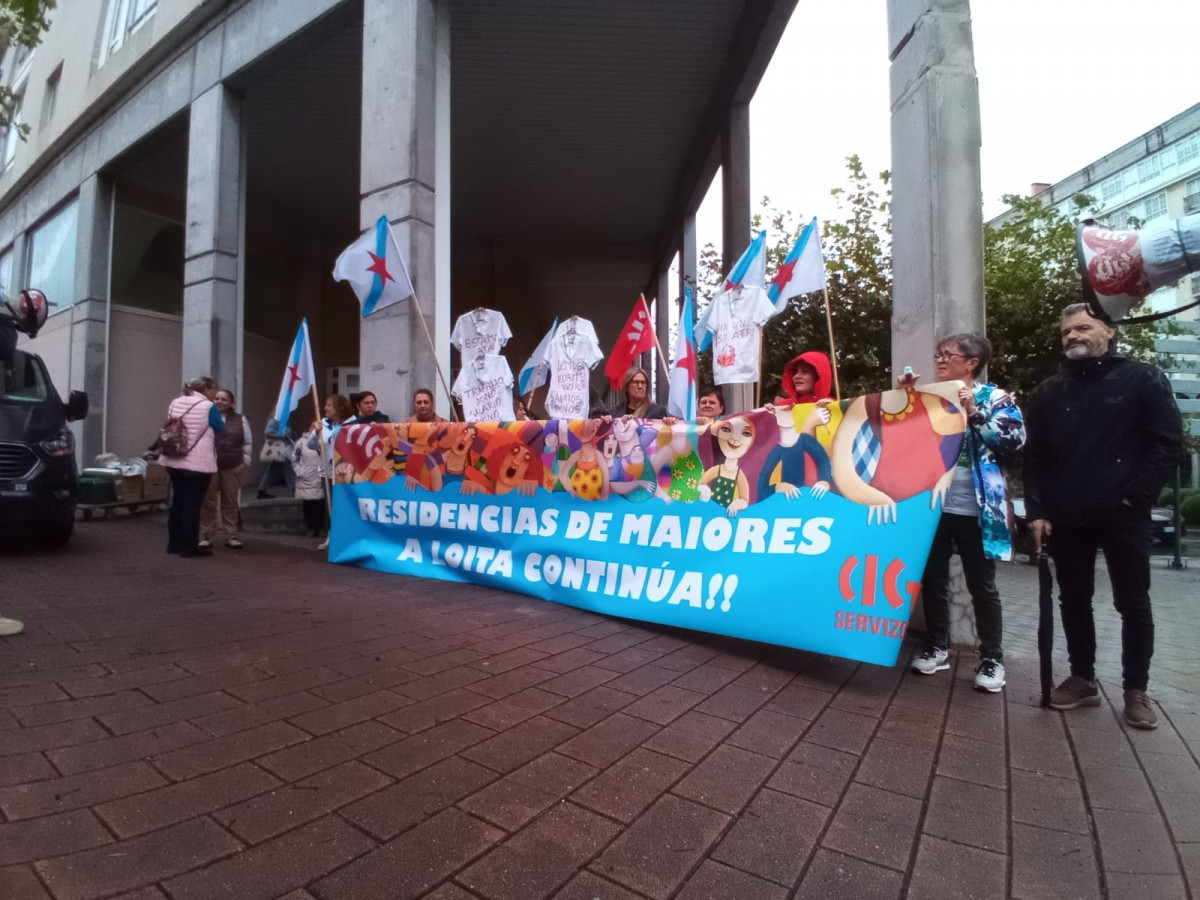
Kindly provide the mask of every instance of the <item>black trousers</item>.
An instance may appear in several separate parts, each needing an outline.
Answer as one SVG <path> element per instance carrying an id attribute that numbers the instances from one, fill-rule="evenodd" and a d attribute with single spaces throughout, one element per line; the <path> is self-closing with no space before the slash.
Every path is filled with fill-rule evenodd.
<path id="1" fill-rule="evenodd" d="M 1002 662 L 1002 612 L 1000 596 L 995 584 L 995 560 L 986 557 L 978 517 L 943 512 L 936 530 L 922 580 L 922 593 L 929 644 L 944 649 L 949 645 L 949 608 L 950 604 L 949 563 L 952 554 L 956 549 L 962 561 L 964 574 L 973 605 L 980 644 L 979 653 L 981 658 Z"/>
<path id="2" fill-rule="evenodd" d="M 304 499 L 302 503 L 302 512 L 306 529 L 320 533 L 325 531 L 327 523 L 326 504 L 325 499 Z"/>
<path id="3" fill-rule="evenodd" d="M 1122 618 L 1122 649 L 1123 687 L 1127 690 L 1146 690 L 1154 643 L 1154 626 L 1149 594 L 1150 570 L 1151 523 L 1148 511 L 1136 511 L 1122 505 L 1090 515 L 1086 520 L 1051 520 L 1052 530 L 1049 546 L 1056 565 L 1062 619 L 1072 674 L 1090 680 L 1095 678 L 1096 637 L 1092 604 L 1097 549 L 1103 550 L 1114 599 L 1114 605 Z"/>
<path id="4" fill-rule="evenodd" d="M 201 509 L 212 473 L 202 473 L 168 467 L 168 472 L 172 489 L 172 496 L 168 516 L 168 552 L 187 552 L 196 550 L 199 538 Z"/>

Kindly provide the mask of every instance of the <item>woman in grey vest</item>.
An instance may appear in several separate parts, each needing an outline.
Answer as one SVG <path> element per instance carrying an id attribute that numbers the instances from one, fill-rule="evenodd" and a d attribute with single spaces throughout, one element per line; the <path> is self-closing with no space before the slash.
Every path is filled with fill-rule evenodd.
<path id="1" fill-rule="evenodd" d="M 225 429 L 214 436 L 217 470 L 210 481 L 201 511 L 201 539 L 198 546 L 202 549 L 211 548 L 218 525 L 218 507 L 226 547 L 241 549 L 243 544 L 236 536 L 239 525 L 239 500 L 243 470 L 251 462 L 252 436 L 246 417 L 235 410 L 235 398 L 233 392 L 227 389 L 216 390 L 214 401 L 224 420 Z"/>

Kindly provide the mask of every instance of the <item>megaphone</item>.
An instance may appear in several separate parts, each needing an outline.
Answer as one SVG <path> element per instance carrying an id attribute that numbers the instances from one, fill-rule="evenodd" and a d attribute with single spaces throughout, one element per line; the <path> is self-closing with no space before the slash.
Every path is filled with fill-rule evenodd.
<path id="1" fill-rule="evenodd" d="M 31 338 L 35 337 L 47 319 L 50 304 L 42 291 L 35 289 L 25 289 L 20 292 L 15 303 L 7 296 L 0 297 L 12 316 L 12 324 L 17 330 L 26 334 Z"/>
<path id="2" fill-rule="evenodd" d="M 1165 312 L 1128 318 L 1128 312 L 1142 303 L 1150 293 L 1161 287 L 1173 285 L 1190 273 L 1200 271 L 1200 215 L 1194 215 L 1138 231 L 1110 229 L 1091 219 L 1085 220 L 1077 227 L 1077 260 L 1082 279 L 1084 299 L 1093 316 L 1111 325 L 1132 324 L 1162 319 L 1200 304 L 1200 299 Z"/>

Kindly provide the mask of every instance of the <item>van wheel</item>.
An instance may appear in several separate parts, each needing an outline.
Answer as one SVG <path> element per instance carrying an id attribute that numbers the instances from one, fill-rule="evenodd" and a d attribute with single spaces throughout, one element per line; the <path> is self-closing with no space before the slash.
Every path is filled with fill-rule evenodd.
<path id="1" fill-rule="evenodd" d="M 43 531 L 43 537 L 48 546 L 61 547 L 67 545 L 73 533 L 74 521 L 73 517 L 62 521 L 45 525 Z"/>

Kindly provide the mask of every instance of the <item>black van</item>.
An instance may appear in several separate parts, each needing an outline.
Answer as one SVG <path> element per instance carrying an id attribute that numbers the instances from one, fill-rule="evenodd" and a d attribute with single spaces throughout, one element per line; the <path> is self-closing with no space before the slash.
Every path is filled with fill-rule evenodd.
<path id="1" fill-rule="evenodd" d="M 84 392 L 72 391 L 67 404 L 62 402 L 40 357 L 15 348 L 15 334 L 9 318 L 0 312 L 0 532 L 37 535 L 51 544 L 66 545 L 73 531 L 78 484 L 74 437 L 67 422 L 86 418 L 89 400 Z"/>

